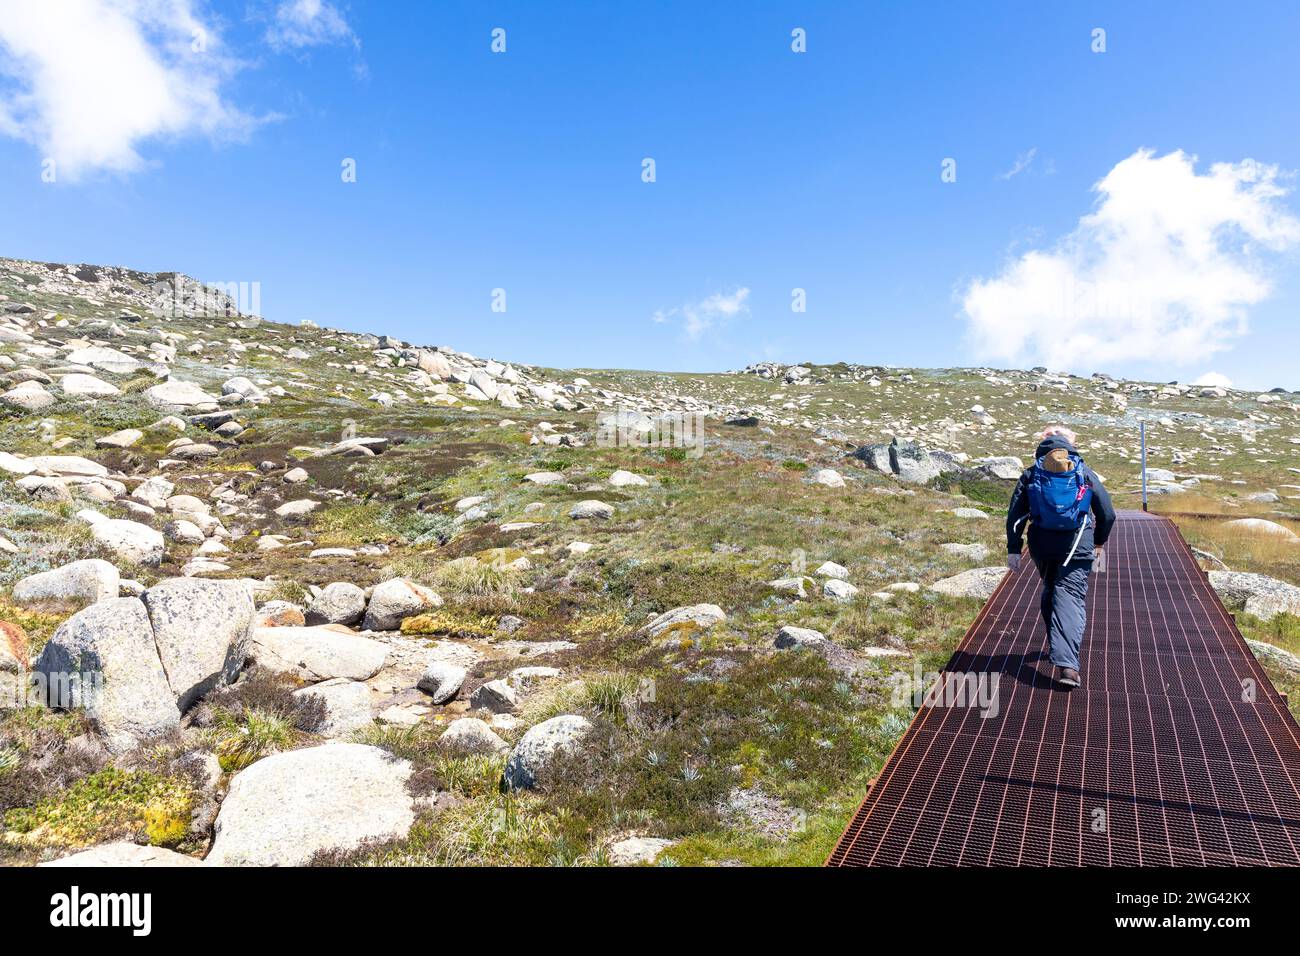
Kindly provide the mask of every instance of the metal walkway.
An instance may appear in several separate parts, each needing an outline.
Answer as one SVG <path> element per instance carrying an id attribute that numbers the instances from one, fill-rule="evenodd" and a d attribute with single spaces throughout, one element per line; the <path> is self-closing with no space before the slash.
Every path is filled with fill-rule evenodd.
<path id="1" fill-rule="evenodd" d="M 1107 547 L 1108 570 L 1091 578 L 1088 627 L 1082 653 L 1083 687 L 1070 692 L 1053 684 L 1038 605 L 1039 580 L 1031 561 L 1004 578 L 950 660 L 944 674 L 998 682 L 994 709 L 955 699 L 922 706 L 827 861 L 827 865 L 983 866 L 1300 865 L 1300 729 L 1253 656 L 1172 521 L 1139 512 L 1122 512 Z"/>

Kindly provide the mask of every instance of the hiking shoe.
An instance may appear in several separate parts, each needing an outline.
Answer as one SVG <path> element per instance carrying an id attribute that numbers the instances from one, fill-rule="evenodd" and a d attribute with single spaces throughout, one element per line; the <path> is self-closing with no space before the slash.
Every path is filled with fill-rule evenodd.
<path id="1" fill-rule="evenodd" d="M 1081 676 L 1077 670 L 1070 668 L 1058 668 L 1057 682 L 1067 687 L 1073 688 L 1081 686 Z"/>

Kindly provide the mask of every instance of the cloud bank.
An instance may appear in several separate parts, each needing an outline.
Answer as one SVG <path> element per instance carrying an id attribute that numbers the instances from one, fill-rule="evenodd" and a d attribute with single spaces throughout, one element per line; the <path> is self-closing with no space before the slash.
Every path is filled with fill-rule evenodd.
<path id="1" fill-rule="evenodd" d="M 199 134 L 223 138 L 244 136 L 257 122 L 225 100 L 220 86 L 238 66 L 222 54 L 216 27 L 197 16 L 189 0 L 0 0 L 0 119 L 0 132 L 35 144 L 46 158 L 55 160 L 57 178 L 76 179 L 94 169 L 128 173 L 144 165 L 137 147 L 145 139 Z"/>
<path id="2" fill-rule="evenodd" d="M 1030 251 L 1009 261 L 997 276 L 973 281 L 959 293 L 973 346 L 983 358 L 1018 364 L 1042 363 L 1057 369 L 1122 361 L 1157 360 L 1183 364 L 1199 362 L 1230 347 L 1232 340 L 1246 332 L 1248 308 L 1265 300 L 1273 289 L 1266 270 L 1266 254 L 1292 248 L 1300 239 L 1300 223 L 1285 209 L 1278 167 L 1253 162 L 1219 163 L 1198 175 L 1195 157 L 1178 150 L 1161 157 L 1145 148 L 1116 164 L 1094 188 L 1098 198 L 1095 209 L 1050 248 Z"/>

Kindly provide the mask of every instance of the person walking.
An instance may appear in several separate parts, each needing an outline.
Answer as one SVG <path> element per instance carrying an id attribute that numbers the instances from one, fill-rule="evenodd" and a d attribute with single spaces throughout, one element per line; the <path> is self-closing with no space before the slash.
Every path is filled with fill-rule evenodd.
<path id="1" fill-rule="evenodd" d="M 1085 602 L 1094 561 L 1102 559 L 1103 548 L 1115 522 L 1115 512 L 1107 491 L 1074 446 L 1078 436 L 1065 426 L 1051 426 L 1045 430 L 1035 453 L 1035 464 L 1024 470 L 1012 494 L 1007 519 L 1007 565 L 1014 573 L 1020 566 L 1026 524 L 1029 550 L 1042 581 L 1041 608 L 1055 680 L 1066 688 L 1080 687 L 1080 648 L 1086 625 Z"/>

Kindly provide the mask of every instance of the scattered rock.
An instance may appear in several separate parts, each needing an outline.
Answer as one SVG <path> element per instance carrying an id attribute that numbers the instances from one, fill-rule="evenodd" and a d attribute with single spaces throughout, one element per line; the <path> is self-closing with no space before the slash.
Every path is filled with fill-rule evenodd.
<path id="1" fill-rule="evenodd" d="M 337 624 L 350 625 L 361 621 L 366 609 L 365 592 L 359 587 L 349 582 L 333 582 L 325 586 L 319 595 L 315 597 L 306 610 L 306 620 L 309 625 L 326 624 Z"/>
<path id="2" fill-rule="evenodd" d="M 120 575 L 115 566 L 101 559 L 87 559 L 70 563 L 59 568 L 25 577 L 15 584 L 12 594 L 13 600 L 21 606 L 30 606 L 45 602 L 60 604 L 85 603 L 91 604 L 119 596 Z"/>
<path id="3" fill-rule="evenodd" d="M 508 749 L 509 745 L 492 730 L 487 723 L 477 718 L 467 717 L 454 720 L 439 738 L 439 745 L 450 752 L 458 755 L 481 754 L 493 754 Z"/>
<path id="4" fill-rule="evenodd" d="M 60 386 L 65 396 L 80 398 L 107 398 L 116 396 L 120 394 L 120 390 L 115 386 L 91 375 L 76 373 L 62 376 Z"/>
<path id="5" fill-rule="evenodd" d="M 0 395 L 0 403 L 27 411 L 37 411 L 55 404 L 56 398 L 37 382 L 33 381 L 26 381 L 14 387 Z"/>
<path id="6" fill-rule="evenodd" d="M 90 367 L 114 375 L 131 375 L 143 368 L 144 363 L 132 356 L 111 348 L 96 346 L 92 346 L 73 350 L 68 354 L 67 360 L 70 364 Z"/>
<path id="7" fill-rule="evenodd" d="M 613 487 L 618 488 L 632 486 L 647 486 L 648 482 L 644 477 L 625 470 L 617 470 L 608 477 L 608 484 Z"/>
<path id="8" fill-rule="evenodd" d="M 848 580 L 849 574 L 848 569 L 843 566 L 833 562 L 827 561 L 818 567 L 814 573 L 821 576 L 843 580 Z"/>
<path id="9" fill-rule="evenodd" d="M 413 799 L 406 787 L 412 771 L 409 763 L 375 747 L 358 744 L 336 743 L 271 755 L 261 759 L 234 777 L 215 823 L 215 841 L 205 862 L 211 865 L 301 866 L 322 850 L 353 850 L 366 842 L 400 838 L 408 832 L 414 820 Z"/>
<path id="10" fill-rule="evenodd" d="M 167 507 L 167 502 L 175 493 L 175 484 L 160 476 L 155 476 L 145 480 L 132 491 L 131 497 L 154 509 L 159 510 Z"/>
<path id="11" fill-rule="evenodd" d="M 466 669 L 447 662 L 434 661 L 426 667 L 417 684 L 418 689 L 428 693 L 433 703 L 440 705 L 445 704 L 456 697 L 467 675 Z"/>
<path id="12" fill-rule="evenodd" d="M 198 526 L 187 520 L 179 519 L 164 524 L 163 533 L 165 538 L 179 544 L 194 545 L 202 545 L 206 539 L 203 532 Z"/>
<path id="13" fill-rule="evenodd" d="M 823 592 L 826 597 L 842 602 L 849 602 L 859 593 L 859 589 L 847 581 L 832 578 L 825 581 L 823 585 Z"/>
<path id="14" fill-rule="evenodd" d="M 324 702 L 325 721 L 313 731 L 325 737 L 336 738 L 348 735 L 374 722 L 370 702 L 370 691 L 364 683 L 343 678 L 336 678 L 294 691 L 293 697 L 300 699 L 310 695 L 318 697 Z"/>
<path id="15" fill-rule="evenodd" d="M 144 846 L 125 841 L 103 844 L 62 857 L 55 860 L 37 864 L 38 867 L 79 867 L 100 868 L 191 867 L 204 865 L 201 860 L 159 846 Z"/>
<path id="16" fill-rule="evenodd" d="M 96 447 L 117 448 L 125 448 L 133 446 L 144 438 L 144 433 L 138 429 L 124 429 L 96 439 L 95 443 Z"/>
<path id="17" fill-rule="evenodd" d="M 1287 613 L 1300 616 L 1300 587 L 1260 574 L 1217 570 L 1210 570 L 1208 574 L 1210 583 L 1226 605 L 1243 611 L 1262 620 L 1268 620 L 1280 613 Z"/>
<path id="18" fill-rule="evenodd" d="M 516 712 L 518 705 L 518 697 L 514 688 L 504 680 L 498 679 L 484 684 L 474 691 L 470 698 L 470 707 L 474 710 L 485 709 L 497 714 Z"/>
<path id="19" fill-rule="evenodd" d="M 275 509 L 275 514 L 284 518 L 292 518 L 305 516 L 321 506 L 320 502 L 309 499 L 300 499 L 283 504 Z"/>
<path id="20" fill-rule="evenodd" d="M 813 579 L 802 575 L 778 579 L 765 582 L 773 589 L 791 594 L 800 599 L 807 597 L 809 585 L 815 586 Z"/>
<path id="21" fill-rule="evenodd" d="M 148 567 L 156 567 L 161 564 L 165 551 L 165 541 L 162 533 L 144 524 L 124 519 L 113 519 L 91 510 L 79 512 L 78 517 L 90 524 L 92 534 L 96 541 L 112 552 L 123 562 Z"/>
<path id="22" fill-rule="evenodd" d="M 593 727 L 585 717 L 574 715 L 561 715 L 542 722 L 527 731 L 512 751 L 506 765 L 503 777 L 504 784 L 511 789 L 532 789 L 538 787 L 547 764 L 557 752 L 578 747 Z"/>
<path id="23" fill-rule="evenodd" d="M 49 704 L 63 709 L 84 708 L 92 723 L 104 736 L 110 750 L 117 753 L 132 749 L 145 739 L 170 732 L 178 727 L 180 714 L 159 657 L 145 604 L 137 598 L 114 598 L 101 601 L 81 611 L 62 624 L 44 648 L 33 670 L 45 679 Z M 69 675 L 100 675 L 71 686 L 67 682 Z"/>
<path id="24" fill-rule="evenodd" d="M 584 500 L 576 503 L 569 512 L 570 517 L 576 519 L 607 519 L 613 515 L 614 507 L 598 500 Z"/>
<path id="25" fill-rule="evenodd" d="M 832 488 L 841 488 L 845 487 L 845 482 L 842 476 L 838 472 L 833 469 L 819 469 L 812 475 L 811 480 L 812 483 Z"/>
<path id="26" fill-rule="evenodd" d="M 261 665 L 273 671 L 291 673 L 304 680 L 315 683 L 339 677 L 364 681 L 378 673 L 387 659 L 388 649 L 385 644 L 328 626 L 310 627 L 281 627 L 260 627 L 254 630 L 250 654 Z"/>
<path id="27" fill-rule="evenodd" d="M 1013 456 L 1000 456 L 975 459 L 972 463 L 980 473 L 988 477 L 1001 480 L 1018 480 L 1025 469 L 1021 459 Z"/>
<path id="28" fill-rule="evenodd" d="M 1007 572 L 1006 566 L 993 566 L 967 570 L 956 575 L 937 581 L 930 585 L 930 589 L 946 595 L 977 598 L 987 601 Z"/>
<path id="29" fill-rule="evenodd" d="M 263 627 L 301 627 L 306 624 L 304 611 L 301 607 L 290 602 L 277 600 L 268 602 L 257 609 L 254 618 L 254 626 L 258 628 Z"/>
<path id="30" fill-rule="evenodd" d="M 216 406 L 218 401 L 216 397 L 205 392 L 196 384 L 179 380 L 171 380 L 150 387 L 143 393 L 147 402 L 154 407 L 164 411 L 182 413 L 191 408 L 207 406 Z"/>
<path id="31" fill-rule="evenodd" d="M 942 549 L 952 554 L 975 561 L 982 561 L 989 555 L 988 547 L 980 543 L 965 544 L 961 543 L 946 543 L 941 545 Z"/>
<path id="32" fill-rule="evenodd" d="M 524 480 L 539 485 L 546 485 L 563 483 L 566 480 L 563 474 L 555 472 L 536 472 L 524 476 Z"/>
<path id="33" fill-rule="evenodd" d="M 1267 643 L 1248 639 L 1247 643 L 1258 659 L 1273 664 L 1294 677 L 1300 677 L 1300 657 L 1283 649 Z"/>
<path id="34" fill-rule="evenodd" d="M 675 841 L 661 838 L 639 837 L 630 837 L 612 844 L 608 851 L 608 862 L 614 866 L 652 865 L 659 855 L 666 849 L 674 845 Z"/>
<path id="35" fill-rule="evenodd" d="M 179 708 L 182 712 L 211 690 L 236 679 L 246 659 L 252 634 L 254 607 L 250 589 L 242 582 L 171 578 L 145 589 L 142 597 L 162 666 Z"/>
<path id="36" fill-rule="evenodd" d="M 811 629 L 785 625 L 779 631 L 774 640 L 774 646 L 780 649 L 801 649 L 805 648 L 820 649 L 830 642 L 821 632 Z"/>
<path id="37" fill-rule="evenodd" d="M 887 445 L 871 445 L 859 447 L 852 456 L 864 462 L 868 468 L 890 474 L 902 482 L 913 484 L 924 484 L 940 475 L 940 469 L 928 452 L 915 442 L 895 438 Z"/>
<path id="38" fill-rule="evenodd" d="M 396 578 L 378 585 L 373 589 L 364 617 L 364 629 L 378 631 L 399 629 L 404 619 L 443 606 L 442 598 L 430 589 L 404 578 Z"/>
<path id="39" fill-rule="evenodd" d="M 726 614 L 716 604 L 700 604 L 672 609 L 658 616 L 643 628 L 643 632 L 653 639 L 667 635 L 688 637 L 696 632 L 707 629 L 726 620 Z"/>

